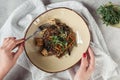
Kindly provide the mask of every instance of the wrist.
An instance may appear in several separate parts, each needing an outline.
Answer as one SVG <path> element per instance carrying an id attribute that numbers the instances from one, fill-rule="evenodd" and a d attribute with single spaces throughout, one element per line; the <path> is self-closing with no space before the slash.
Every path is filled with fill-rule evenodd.
<path id="1" fill-rule="evenodd" d="M 7 70 L 0 68 L 0 80 L 4 80 L 3 79 L 6 75 L 8 72 Z"/>
<path id="2" fill-rule="evenodd" d="M 3 79 L 5 75 L 4 71 L 0 70 L 0 80 L 4 80 Z"/>

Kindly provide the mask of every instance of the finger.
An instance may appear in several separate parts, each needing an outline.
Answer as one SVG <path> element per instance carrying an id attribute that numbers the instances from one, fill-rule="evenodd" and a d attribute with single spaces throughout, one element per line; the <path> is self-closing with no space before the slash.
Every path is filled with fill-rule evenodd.
<path id="1" fill-rule="evenodd" d="M 81 69 L 86 71 L 86 70 L 88 66 L 87 54 L 85 53 L 84 52 L 81 62 L 81 68 L 80 66 Z"/>
<path id="2" fill-rule="evenodd" d="M 14 49 L 21 44 L 23 44 L 24 47 L 24 38 L 23 38 L 18 40 L 17 39 L 16 44 L 13 48 Z"/>
<path id="3" fill-rule="evenodd" d="M 15 39 L 17 38 L 15 37 L 7 37 L 8 40 Z"/>
<path id="4" fill-rule="evenodd" d="M 24 39 L 14 40 L 16 39 L 11 39 L 8 46 L 7 45 L 7 49 L 11 51 L 12 50 L 18 46 L 23 42 L 24 42 Z"/>
<path id="5" fill-rule="evenodd" d="M 19 38 L 16 42 L 16 45 L 20 44 L 24 42 L 24 38 L 20 39 Z"/>
<path id="6" fill-rule="evenodd" d="M 8 49 L 8 45 L 9 45 L 11 40 L 15 39 L 15 37 L 8 37 L 10 38 L 5 38 L 1 47 L 7 49 L 8 51 L 7 47 Z"/>
<path id="7" fill-rule="evenodd" d="M 20 46 L 19 46 L 17 51 L 14 56 L 14 60 L 15 62 L 23 51 L 24 50 L 23 45 L 24 44 L 20 44 Z"/>
<path id="8" fill-rule="evenodd" d="M 7 43 L 9 39 L 10 38 L 4 38 L 3 42 L 2 47 L 6 46 L 8 43 Z"/>
<path id="9" fill-rule="evenodd" d="M 10 39 L 8 38 L 4 38 L 4 39 L 3 43 L 8 41 Z"/>
<path id="10" fill-rule="evenodd" d="M 90 58 L 90 63 L 89 64 L 88 71 L 92 72 L 94 70 L 95 66 L 95 59 L 93 51 L 92 51 L 90 47 L 88 50 Z"/>
<path id="11" fill-rule="evenodd" d="M 3 44 L 4 46 L 8 44 L 7 42 L 11 39 L 17 39 L 14 37 L 7 37 L 9 38 L 4 38 Z"/>
<path id="12" fill-rule="evenodd" d="M 7 37 L 10 39 L 16 39 L 16 37 Z"/>
<path id="13" fill-rule="evenodd" d="M 12 38 L 7 42 L 8 44 L 6 47 L 6 49 L 10 51 L 16 46 L 16 41 L 14 37 L 12 40 Z"/>
<path id="14" fill-rule="evenodd" d="M 3 39 L 5 40 L 9 39 L 7 40 L 12 39 L 16 39 L 16 37 L 8 37 Z"/>

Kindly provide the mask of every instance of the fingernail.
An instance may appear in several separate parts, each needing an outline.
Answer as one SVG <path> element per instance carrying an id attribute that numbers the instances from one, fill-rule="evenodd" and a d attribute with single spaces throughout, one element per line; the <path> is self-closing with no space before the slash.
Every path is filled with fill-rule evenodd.
<path id="1" fill-rule="evenodd" d="M 22 45 L 24 46 L 25 44 L 23 41 Z"/>
<path id="2" fill-rule="evenodd" d="M 85 52 L 83 55 L 84 59 L 87 55 Z"/>

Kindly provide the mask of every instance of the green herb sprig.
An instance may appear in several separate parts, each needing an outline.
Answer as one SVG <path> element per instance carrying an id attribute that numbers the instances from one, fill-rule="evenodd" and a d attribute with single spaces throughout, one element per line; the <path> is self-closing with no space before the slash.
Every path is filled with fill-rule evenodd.
<path id="1" fill-rule="evenodd" d="M 120 22 L 120 6 L 116 5 L 112 5 L 114 4 L 110 2 L 108 4 L 102 5 L 97 9 L 97 13 L 100 14 L 104 23 L 104 24 L 108 25 L 112 25 L 117 24 Z"/>
<path id="2" fill-rule="evenodd" d="M 61 48 L 65 48 L 65 45 L 66 47 L 68 43 L 67 42 L 63 37 L 59 36 L 52 36 L 52 43 L 56 44 L 60 44 L 59 45 L 63 47 Z"/>

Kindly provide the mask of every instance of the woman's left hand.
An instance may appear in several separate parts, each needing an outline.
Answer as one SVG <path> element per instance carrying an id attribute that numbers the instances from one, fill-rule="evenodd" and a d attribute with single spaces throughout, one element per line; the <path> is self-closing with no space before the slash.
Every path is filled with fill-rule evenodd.
<path id="1" fill-rule="evenodd" d="M 95 60 L 93 52 L 90 47 L 88 50 L 88 53 L 84 53 L 82 58 L 80 67 L 77 72 L 74 78 L 74 80 L 89 80 L 89 79 L 91 75 L 94 70 L 95 66 Z"/>

